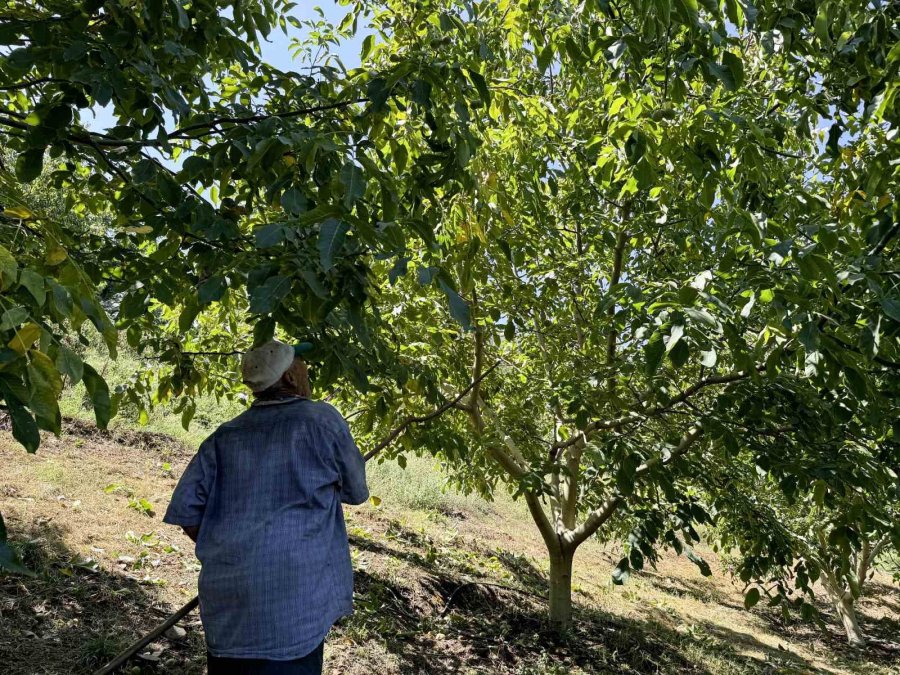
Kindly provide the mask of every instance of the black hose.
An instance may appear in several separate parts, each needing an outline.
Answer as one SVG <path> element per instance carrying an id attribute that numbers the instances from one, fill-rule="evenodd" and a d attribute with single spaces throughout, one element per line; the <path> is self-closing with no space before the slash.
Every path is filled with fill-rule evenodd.
<path id="1" fill-rule="evenodd" d="M 199 598 L 196 596 L 180 609 L 149 633 L 144 636 L 127 648 L 106 665 L 94 673 L 94 675 L 108 675 L 116 670 L 126 662 L 145 646 L 160 636 L 173 626 L 196 607 L 199 605 Z"/>

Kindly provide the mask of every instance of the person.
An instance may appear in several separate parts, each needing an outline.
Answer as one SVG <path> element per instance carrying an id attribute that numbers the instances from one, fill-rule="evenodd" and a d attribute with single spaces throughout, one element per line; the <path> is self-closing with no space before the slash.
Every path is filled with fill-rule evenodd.
<path id="1" fill-rule="evenodd" d="M 369 497 L 365 476 L 365 463 L 342 416 L 329 403 L 311 400 L 307 368 L 291 346 L 273 340 L 245 354 L 242 365 L 242 378 L 256 398 L 248 410 L 217 428 L 202 444 L 177 484 L 163 522 L 180 526 L 196 545 L 196 555 L 202 565 L 199 580 L 200 613 L 207 641 L 209 675 L 303 675 L 322 672 L 324 640 L 334 622 L 352 612 L 353 577 L 342 504 L 363 504 Z"/>

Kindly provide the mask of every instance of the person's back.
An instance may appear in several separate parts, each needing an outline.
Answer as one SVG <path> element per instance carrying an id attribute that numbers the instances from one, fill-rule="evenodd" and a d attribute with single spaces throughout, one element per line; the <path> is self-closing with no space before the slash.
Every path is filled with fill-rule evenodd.
<path id="1" fill-rule="evenodd" d="M 202 565 L 199 583 L 202 617 L 209 649 L 211 674 L 214 659 L 241 659 L 241 672 L 266 672 L 249 668 L 250 660 L 285 662 L 301 658 L 319 648 L 334 621 L 352 612 L 352 571 L 341 502 L 360 504 L 368 498 L 363 460 L 342 417 L 331 405 L 291 395 L 259 399 L 249 410 L 219 427 L 202 445 L 180 481 L 164 520 L 182 526 L 196 537 L 196 554 Z"/>

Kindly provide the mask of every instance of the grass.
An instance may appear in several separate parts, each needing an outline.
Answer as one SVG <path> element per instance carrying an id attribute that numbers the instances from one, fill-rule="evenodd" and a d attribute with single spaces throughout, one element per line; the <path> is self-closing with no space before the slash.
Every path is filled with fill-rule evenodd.
<path id="1" fill-rule="evenodd" d="M 546 559 L 541 542 L 523 506 L 504 495 L 492 502 L 447 491 L 438 467 L 430 459 L 410 457 L 405 471 L 393 461 L 369 465 L 371 490 L 382 502 L 346 510 L 356 579 L 354 614 L 333 630 L 326 647 L 326 673 L 497 673 L 503 675 L 573 673 L 896 673 L 899 652 L 849 650 L 835 625 L 825 632 L 799 621 L 786 623 L 765 608 L 743 609 L 741 588 L 732 584 L 711 550 L 702 551 L 716 573 L 706 579 L 685 559 L 665 555 L 658 569 L 634 574 L 624 587 L 611 586 L 609 574 L 619 553 L 590 540 L 577 552 L 574 577 L 577 626 L 565 640 L 556 639 L 545 624 Z M 44 673 L 88 673 L 196 593 L 197 565 L 190 540 L 159 521 L 175 483 L 194 450 L 196 437 L 160 435 L 156 419 L 173 420 L 160 409 L 143 432 L 123 422 L 106 435 L 79 421 L 67 421 L 62 438 L 46 437 L 37 455 L 27 455 L 0 431 L 0 460 L 4 467 L 0 506 L 21 556 L 38 575 L 32 579 L 0 575 L 0 661 L 5 675 Z M 155 661 L 135 660 L 124 673 L 204 673 L 202 627 L 194 614 L 182 624 L 189 632 L 185 641 L 154 643 Z M 887 639 L 900 633 L 900 603 L 887 575 L 879 576 L 876 596 L 862 602 L 862 621 L 871 634 Z M 151 512 L 133 505 L 143 499 L 153 506 Z"/>
<path id="2" fill-rule="evenodd" d="M 429 515 L 440 515 L 458 518 L 473 515 L 502 514 L 514 513 L 524 515 L 526 510 L 504 493 L 498 494 L 494 501 L 488 501 L 476 494 L 462 495 L 451 488 L 442 474 L 438 462 L 428 457 L 408 456 L 406 469 L 401 468 L 397 461 L 371 462 L 367 465 L 367 478 L 371 493 L 380 500 Z"/>

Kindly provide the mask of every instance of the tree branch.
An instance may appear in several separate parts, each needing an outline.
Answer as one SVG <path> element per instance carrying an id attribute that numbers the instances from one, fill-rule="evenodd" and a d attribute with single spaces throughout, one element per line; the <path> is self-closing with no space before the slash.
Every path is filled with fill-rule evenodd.
<path id="1" fill-rule="evenodd" d="M 606 349 L 606 364 L 610 372 L 608 384 L 610 394 L 615 393 L 615 371 L 612 367 L 616 354 L 616 345 L 618 334 L 615 323 L 615 317 L 616 311 L 615 302 L 612 302 L 607 312 L 610 323 Z M 613 269 L 610 279 L 610 289 L 619 283 L 623 267 L 624 250 L 628 237 L 622 222 L 622 228 L 618 233 L 614 252 Z M 623 220 L 628 217 L 623 209 Z"/>
<path id="2" fill-rule="evenodd" d="M 67 83 L 67 80 L 50 77 L 44 77 L 36 79 L 23 81 L 12 85 L 0 86 L 0 91 L 6 91 L 24 89 L 46 83 Z"/>
<path id="3" fill-rule="evenodd" d="M 576 547 L 596 532 L 599 527 L 609 520 L 626 500 L 622 495 L 615 495 L 607 500 L 603 505 L 591 512 L 583 523 L 577 528 L 569 533 L 568 538 L 571 542 Z M 703 433 L 702 427 L 698 424 L 693 427 L 687 432 L 667 459 L 663 460 L 661 455 L 656 456 L 643 463 L 635 472 L 635 481 L 650 471 L 653 467 L 658 465 L 667 466 L 686 453 L 693 444 Z"/>
<path id="4" fill-rule="evenodd" d="M 806 157 L 796 154 L 778 150 L 767 146 L 754 140 L 754 144 L 762 150 L 771 154 L 782 157 L 788 158 L 805 160 Z"/>
<path id="5" fill-rule="evenodd" d="M 346 101 L 316 106 L 304 109 L 283 111 L 279 112 L 253 115 L 241 117 L 225 116 L 214 119 L 208 122 L 194 124 L 178 128 L 167 134 L 168 139 L 191 139 L 190 132 L 201 130 L 213 131 L 212 127 L 222 124 L 244 124 L 258 122 L 273 118 L 284 119 L 327 111 L 370 101 L 368 97 L 363 97 Z"/>
<path id="6" fill-rule="evenodd" d="M 366 461 L 377 455 L 382 450 L 389 445 L 412 424 L 418 424 L 426 422 L 437 417 L 460 402 L 464 397 L 498 366 L 500 362 L 497 361 L 476 379 L 460 392 L 458 396 L 446 402 L 428 414 L 421 416 L 410 416 L 404 419 L 399 426 L 394 429 L 380 442 L 371 450 L 363 456 Z"/>
<path id="7" fill-rule="evenodd" d="M 213 129 L 222 124 L 231 124 L 235 125 L 259 122 L 274 118 L 285 119 L 323 112 L 369 101 L 369 98 L 359 98 L 346 101 L 315 106 L 309 108 L 252 115 L 240 117 L 234 116 L 222 116 L 203 123 L 197 123 L 165 132 L 165 138 L 141 140 L 120 140 L 98 132 L 86 131 L 85 134 L 71 133 L 66 135 L 66 139 L 73 143 L 97 148 L 98 146 L 114 148 L 152 147 L 166 144 L 172 140 L 193 140 L 206 134 L 192 135 L 194 131 L 205 131 L 209 133 L 223 133 L 226 129 Z M 31 129 L 28 125 L 0 117 L 0 124 L 24 130 Z M 0 87 L 0 90 L 21 88 L 17 86 Z M 60 81 L 46 78 L 41 81 Z M 40 82 L 34 81 L 32 85 Z"/>
<path id="8" fill-rule="evenodd" d="M 632 422 L 670 412 L 674 407 L 684 402 L 706 387 L 734 382 L 748 378 L 750 374 L 743 371 L 726 375 L 709 377 L 702 379 L 690 387 L 681 392 L 666 405 L 654 406 L 647 409 L 640 413 L 633 412 L 611 420 L 591 422 L 578 434 L 564 441 L 560 441 L 553 444 L 553 450 L 563 449 L 581 443 L 585 443 L 588 436 L 596 431 L 611 430 Z M 765 370 L 765 365 L 756 366 L 757 373 Z"/>

